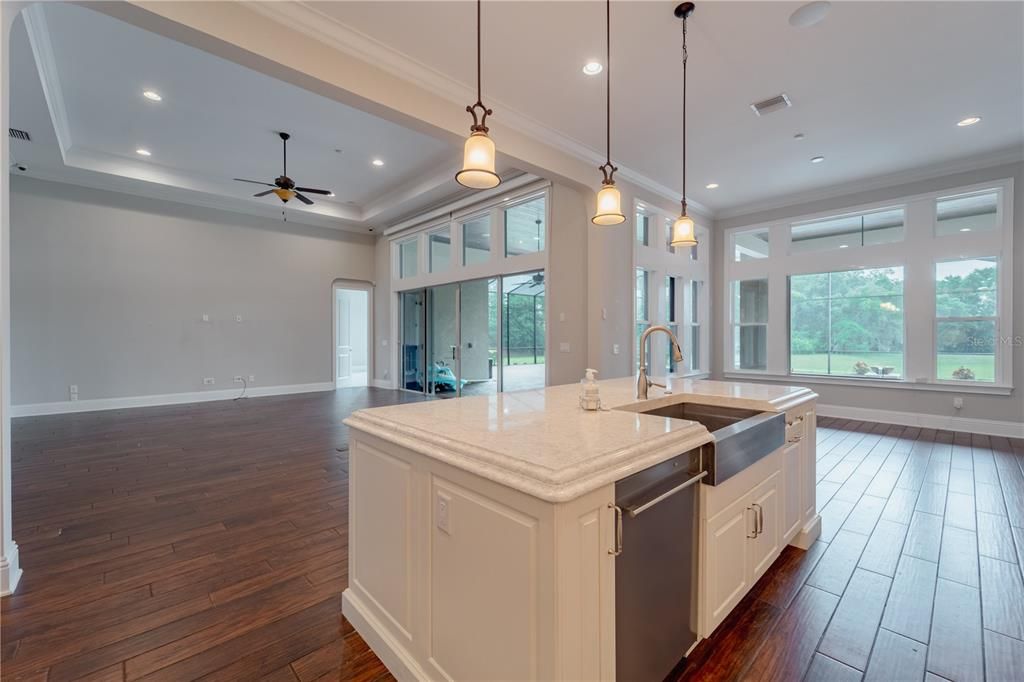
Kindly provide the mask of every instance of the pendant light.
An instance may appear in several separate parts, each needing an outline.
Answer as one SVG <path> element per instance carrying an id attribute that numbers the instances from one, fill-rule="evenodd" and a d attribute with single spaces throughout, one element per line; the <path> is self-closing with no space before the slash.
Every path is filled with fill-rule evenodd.
<path id="1" fill-rule="evenodd" d="M 495 145 L 488 135 L 489 130 L 486 124 L 486 118 L 493 112 L 482 103 L 481 74 L 481 0 L 477 0 L 477 90 L 478 98 L 475 104 L 466 107 L 466 111 L 473 116 L 473 124 L 470 129 L 471 133 L 464 146 L 464 161 L 462 169 L 456 174 L 455 178 L 459 184 L 472 189 L 490 189 L 500 184 L 501 179 L 495 171 Z M 482 112 L 478 120 L 477 107 Z"/>
<path id="2" fill-rule="evenodd" d="M 698 244 L 695 234 L 694 220 L 687 215 L 686 182 L 686 79 L 688 55 L 687 48 L 687 21 L 695 9 L 694 2 L 684 2 L 676 7 L 674 15 L 682 20 L 682 62 L 683 66 L 682 129 L 682 186 L 681 215 L 673 222 L 670 242 L 673 247 L 692 247 Z"/>
<path id="3" fill-rule="evenodd" d="M 606 136 L 607 158 L 606 163 L 599 167 L 603 175 L 602 187 L 597 194 L 597 203 L 596 212 L 592 219 L 593 224 L 603 226 L 611 226 L 623 223 L 625 219 L 621 209 L 621 194 L 615 185 L 614 174 L 618 169 L 612 164 L 610 139 L 611 119 L 610 72 L 610 0 L 606 0 L 606 62 L 605 66 L 606 80 Z"/>

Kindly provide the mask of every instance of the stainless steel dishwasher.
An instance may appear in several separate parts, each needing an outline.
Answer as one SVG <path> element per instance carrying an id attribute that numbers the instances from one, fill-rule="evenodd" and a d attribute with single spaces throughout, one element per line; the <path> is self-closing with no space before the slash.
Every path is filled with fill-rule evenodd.
<path id="1" fill-rule="evenodd" d="M 698 521 L 699 517 L 697 483 L 707 475 L 703 450 L 699 447 L 615 483 L 616 544 L 611 553 L 615 554 L 616 657 L 616 679 L 625 682 L 661 681 L 670 673 L 697 640 Z"/>

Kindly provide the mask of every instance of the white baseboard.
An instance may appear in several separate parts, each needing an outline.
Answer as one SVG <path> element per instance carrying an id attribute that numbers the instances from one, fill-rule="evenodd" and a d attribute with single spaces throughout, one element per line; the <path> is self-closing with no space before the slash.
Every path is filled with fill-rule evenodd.
<path id="1" fill-rule="evenodd" d="M 22 572 L 19 561 L 19 552 L 18 545 L 12 541 L 11 545 L 3 556 L 0 556 L 0 597 L 6 596 L 14 593 L 22 576 Z"/>
<path id="2" fill-rule="evenodd" d="M 1007 421 L 960 417 L 864 408 L 819 404 L 816 411 L 819 416 L 840 418 L 871 422 L 928 428 L 962 432 L 1020 438 L 1024 438 L 1024 423 Z"/>
<path id="3" fill-rule="evenodd" d="M 384 664 L 392 675 L 399 681 L 412 680 L 426 680 L 431 679 L 404 646 L 393 638 L 353 590 L 349 588 L 342 593 L 342 612 L 374 653 Z"/>
<path id="4" fill-rule="evenodd" d="M 137 396 L 30 404 L 11 405 L 11 417 L 34 416 L 106 410 L 181 404 L 234 399 L 241 394 L 241 388 L 154 395 Z M 335 390 L 334 382 L 320 382 L 316 383 L 270 386 L 250 386 L 245 392 L 246 397 L 260 397 Z"/>
<path id="5" fill-rule="evenodd" d="M 385 389 L 393 389 L 395 388 L 391 380 L 387 379 L 374 379 L 370 382 L 373 387 Z"/>

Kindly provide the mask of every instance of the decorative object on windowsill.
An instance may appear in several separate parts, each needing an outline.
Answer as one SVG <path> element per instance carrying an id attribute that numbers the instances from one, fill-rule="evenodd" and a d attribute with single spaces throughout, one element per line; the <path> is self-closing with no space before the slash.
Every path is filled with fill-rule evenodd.
<path id="1" fill-rule="evenodd" d="M 495 158 L 496 154 L 494 142 L 488 136 L 489 129 L 486 125 L 486 118 L 494 113 L 482 103 L 481 70 L 481 0 L 477 0 L 477 102 L 466 107 L 466 111 L 473 116 L 473 124 L 470 129 L 471 133 L 465 144 L 463 168 L 456 174 L 455 178 L 459 184 L 472 189 L 487 189 L 495 187 L 500 184 L 501 178 L 495 171 Z M 477 112 L 478 108 L 481 114 L 478 120 Z"/>
<path id="2" fill-rule="evenodd" d="M 606 83 L 606 140 L 607 158 L 606 163 L 599 167 L 603 175 L 602 186 L 597 195 L 597 203 L 596 212 L 592 219 L 593 224 L 604 226 L 612 226 L 620 224 L 626 220 L 621 208 L 621 194 L 615 185 L 614 174 L 618 169 L 611 161 L 611 153 L 610 132 L 611 128 L 610 61 L 610 0 L 606 0 L 606 59 L 605 63 Z"/>
<path id="3" fill-rule="evenodd" d="M 854 372 L 858 375 L 863 376 L 868 374 L 870 370 L 870 366 L 866 362 L 862 361 L 858 361 L 853 365 Z"/>
<path id="4" fill-rule="evenodd" d="M 894 367 L 890 366 L 879 367 L 877 366 L 872 366 L 871 369 L 874 374 L 885 377 L 891 374 L 895 369 Z"/>
<path id="5" fill-rule="evenodd" d="M 698 244 L 695 234 L 695 228 L 694 221 L 687 214 L 686 179 L 686 83 L 688 55 L 687 42 L 687 21 L 694 11 L 695 5 L 691 2 L 685 2 L 675 7 L 674 15 L 682 20 L 682 164 L 682 188 L 681 211 L 680 216 L 673 222 L 670 242 L 673 247 L 692 247 Z"/>
<path id="6" fill-rule="evenodd" d="M 972 381 L 976 379 L 974 371 L 968 368 L 962 366 L 952 372 L 952 378 L 959 380 L 963 380 Z"/>

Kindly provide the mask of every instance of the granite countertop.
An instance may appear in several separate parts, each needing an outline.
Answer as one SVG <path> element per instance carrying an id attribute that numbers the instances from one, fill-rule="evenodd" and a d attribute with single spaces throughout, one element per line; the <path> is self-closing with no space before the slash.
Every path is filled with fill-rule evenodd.
<path id="1" fill-rule="evenodd" d="M 809 389 L 799 387 L 683 379 L 670 379 L 671 396 L 652 386 L 648 401 L 636 400 L 634 378 L 598 381 L 605 410 L 594 412 L 581 411 L 578 404 L 579 384 L 573 384 L 486 396 L 432 401 L 359 410 L 344 421 L 350 427 L 549 502 L 564 502 L 713 440 L 704 426 L 696 422 L 637 413 L 641 410 L 684 401 L 779 412 L 816 397 Z"/>

